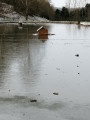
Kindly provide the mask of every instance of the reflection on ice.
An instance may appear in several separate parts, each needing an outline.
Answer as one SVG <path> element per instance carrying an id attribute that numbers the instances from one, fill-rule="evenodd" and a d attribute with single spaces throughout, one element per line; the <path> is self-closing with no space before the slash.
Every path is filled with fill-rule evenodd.
<path id="1" fill-rule="evenodd" d="M 79 29 L 77 25 L 57 24 L 47 24 L 45 25 L 48 29 L 50 33 L 54 33 L 56 36 L 49 36 L 44 39 L 43 38 L 39 39 L 37 35 L 33 35 L 35 32 L 41 25 L 35 25 L 23 26 L 23 29 L 18 29 L 18 26 L 14 25 L 0 25 L 0 119 L 5 120 L 12 120 L 10 119 L 17 120 L 37 120 L 37 118 L 40 120 L 69 120 L 90 120 L 90 79 L 89 81 L 90 75 L 90 62 L 89 64 L 90 58 L 90 32 L 89 34 L 90 28 L 85 29 L 82 25 Z M 34 100 L 34 103 L 30 102 L 30 100 Z M 47 40 L 43 43 L 42 40 Z"/>

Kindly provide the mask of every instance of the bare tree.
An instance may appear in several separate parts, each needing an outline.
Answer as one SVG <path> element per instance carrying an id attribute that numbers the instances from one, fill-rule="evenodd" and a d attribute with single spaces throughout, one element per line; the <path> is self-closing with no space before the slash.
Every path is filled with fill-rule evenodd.
<path id="1" fill-rule="evenodd" d="M 77 21 L 78 19 L 78 23 L 80 23 L 80 11 L 81 7 L 84 7 L 86 5 L 87 1 L 88 0 L 67 0 L 66 5 L 69 10 L 69 15 L 70 13 L 70 11 L 73 10 L 73 12 L 75 16 L 74 16 Z"/>
<path id="2" fill-rule="evenodd" d="M 26 21 L 27 19 L 28 21 L 28 13 L 30 2 L 30 0 L 20 0 L 22 5 L 24 6 L 25 10 Z"/>
<path id="3" fill-rule="evenodd" d="M 78 8 L 86 5 L 87 1 L 88 0 L 67 0 L 66 2 L 66 6 L 69 8 Z"/>

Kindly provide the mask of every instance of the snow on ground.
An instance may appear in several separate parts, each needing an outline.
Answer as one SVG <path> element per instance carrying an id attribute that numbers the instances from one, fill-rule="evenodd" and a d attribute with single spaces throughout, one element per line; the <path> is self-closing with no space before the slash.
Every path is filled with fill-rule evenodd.
<path id="1" fill-rule="evenodd" d="M 81 22 L 80 25 L 89 26 L 90 26 L 90 22 Z"/>
<path id="2" fill-rule="evenodd" d="M 3 3 L 2 4 L 0 8 L 0 22 L 4 21 L 2 22 L 6 21 L 15 22 L 19 22 L 18 21 L 26 22 L 25 16 L 24 16 L 20 14 L 15 11 L 14 10 L 13 6 Z M 36 16 L 28 16 L 28 20 L 26 21 L 31 22 L 47 22 L 50 20 L 47 20 L 47 19 Z"/>

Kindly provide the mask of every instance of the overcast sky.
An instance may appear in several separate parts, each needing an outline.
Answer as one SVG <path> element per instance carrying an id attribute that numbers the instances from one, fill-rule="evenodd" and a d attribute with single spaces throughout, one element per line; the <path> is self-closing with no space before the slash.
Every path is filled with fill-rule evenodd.
<path id="1" fill-rule="evenodd" d="M 60 7 L 65 6 L 65 0 L 51 0 L 53 5 L 56 7 Z"/>
<path id="2" fill-rule="evenodd" d="M 66 6 L 66 3 L 70 0 L 51 0 L 53 5 L 56 7 L 61 7 Z M 86 2 L 90 3 L 90 0 L 89 0 L 76 0 L 81 2 L 78 4 L 85 5 L 87 3 L 84 1 L 88 1 Z M 73 4 L 73 0 L 72 0 L 72 4 Z"/>

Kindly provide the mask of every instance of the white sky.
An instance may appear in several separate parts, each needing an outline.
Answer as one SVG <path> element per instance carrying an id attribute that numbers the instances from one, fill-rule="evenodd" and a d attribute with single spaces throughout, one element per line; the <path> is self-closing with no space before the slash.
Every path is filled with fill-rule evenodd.
<path id="1" fill-rule="evenodd" d="M 51 3 L 56 7 L 62 7 L 67 5 L 65 4 L 69 2 L 67 1 L 71 1 L 69 0 L 51 0 Z M 83 6 L 87 3 L 90 3 L 90 0 L 75 0 L 77 1 L 81 1 L 77 3 L 81 6 Z M 72 1 L 72 5 L 74 0 L 71 0 Z"/>
<path id="2" fill-rule="evenodd" d="M 51 0 L 53 5 L 56 7 L 60 7 L 65 6 L 65 0 Z"/>

